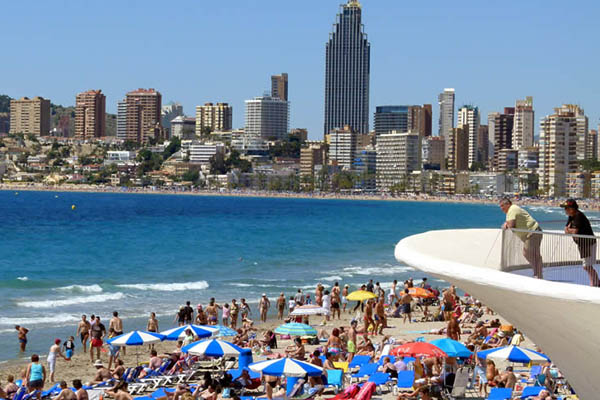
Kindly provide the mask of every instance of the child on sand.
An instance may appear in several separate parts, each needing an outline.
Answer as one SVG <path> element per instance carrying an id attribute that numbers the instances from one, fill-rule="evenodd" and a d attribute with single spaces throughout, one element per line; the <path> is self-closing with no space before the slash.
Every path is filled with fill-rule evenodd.
<path id="1" fill-rule="evenodd" d="M 75 349 L 74 338 L 75 337 L 71 336 L 63 343 L 63 347 L 65 351 L 65 356 L 67 361 L 70 361 L 73 355 Z"/>

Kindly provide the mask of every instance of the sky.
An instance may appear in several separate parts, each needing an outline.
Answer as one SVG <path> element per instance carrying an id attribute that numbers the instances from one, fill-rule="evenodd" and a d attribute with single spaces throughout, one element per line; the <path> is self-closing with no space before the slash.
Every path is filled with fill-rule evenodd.
<path id="1" fill-rule="evenodd" d="M 195 106 L 209 102 L 229 102 L 233 107 L 233 125 L 237 128 L 244 126 L 244 101 L 270 90 L 270 74 L 289 73 L 289 99 L 291 103 L 291 128 L 308 128 L 310 139 L 321 139 L 323 134 L 325 47 L 342 0 L 280 0 L 100 1 L 21 0 L 2 2 L 2 60 L 0 64 L 0 92 L 15 97 L 44 96 L 56 104 L 74 105 L 76 92 L 100 88 L 107 96 L 107 112 L 116 113 L 117 103 L 129 90 L 152 87 L 162 92 L 163 105 L 173 100 L 182 104 L 187 115 L 194 116 Z M 572 2 L 549 0 L 497 0 L 433 1 L 363 0 L 363 21 L 371 46 L 370 102 L 371 119 L 376 105 L 433 103 L 433 132 L 438 130 L 437 95 L 446 87 L 456 88 L 456 105 L 469 104 L 479 106 L 483 124 L 487 123 L 487 114 L 514 105 L 516 99 L 533 96 L 538 130 L 539 119 L 563 103 L 579 104 L 589 117 L 590 128 L 597 128 L 600 115 L 600 85 L 596 75 L 600 62 L 598 17 L 600 2 L 587 0 Z"/>

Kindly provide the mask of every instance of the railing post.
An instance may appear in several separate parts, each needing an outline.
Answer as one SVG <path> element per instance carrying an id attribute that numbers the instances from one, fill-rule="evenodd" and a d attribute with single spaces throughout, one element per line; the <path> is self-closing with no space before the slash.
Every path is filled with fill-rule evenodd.
<path id="1" fill-rule="evenodd" d="M 504 271 L 506 266 L 505 263 L 506 262 L 505 257 L 505 234 L 506 230 L 501 228 L 501 261 L 501 271 Z"/>

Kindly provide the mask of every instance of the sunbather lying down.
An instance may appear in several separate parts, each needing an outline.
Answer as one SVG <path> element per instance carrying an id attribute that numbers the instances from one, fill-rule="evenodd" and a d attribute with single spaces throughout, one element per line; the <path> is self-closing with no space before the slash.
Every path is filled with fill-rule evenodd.
<path id="1" fill-rule="evenodd" d="M 428 386 L 421 386 L 412 392 L 408 393 L 401 393 L 398 395 L 398 399 L 413 399 L 428 400 L 432 400 L 432 398 L 430 394 L 430 387 Z"/>

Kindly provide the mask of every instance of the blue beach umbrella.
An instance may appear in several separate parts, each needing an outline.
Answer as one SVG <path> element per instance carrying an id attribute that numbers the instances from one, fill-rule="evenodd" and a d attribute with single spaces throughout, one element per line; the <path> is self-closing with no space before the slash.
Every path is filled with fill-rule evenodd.
<path id="1" fill-rule="evenodd" d="M 322 368 L 308 363 L 290 358 L 280 358 L 282 359 L 269 360 L 257 362 L 249 365 L 248 368 L 255 372 L 262 372 L 262 375 L 295 377 L 314 376 L 320 376 L 323 372 Z"/>
<path id="2" fill-rule="evenodd" d="M 190 324 L 178 327 L 161 332 L 161 334 L 166 336 L 165 340 L 176 341 L 185 338 L 186 334 L 186 330 L 190 329 L 196 337 L 203 338 L 210 337 L 213 333 L 218 332 L 218 328 L 207 326 Z"/>
<path id="3" fill-rule="evenodd" d="M 123 334 L 107 340 L 107 344 L 108 343 L 115 346 L 138 346 L 142 345 L 155 343 L 163 341 L 165 338 L 165 336 L 159 333 L 140 331 L 135 330 L 128 333 Z"/>
<path id="4" fill-rule="evenodd" d="M 430 341 L 430 343 L 436 346 L 444 351 L 448 356 L 452 357 L 463 358 L 467 358 L 471 356 L 472 352 L 463 344 L 455 340 L 447 338 Z"/>
<path id="5" fill-rule="evenodd" d="M 203 355 L 215 357 L 220 357 L 239 356 L 244 350 L 243 348 L 228 342 L 215 339 L 209 339 L 192 343 L 183 347 L 182 352 L 194 355 Z"/>
<path id="6" fill-rule="evenodd" d="M 288 335 L 293 336 L 317 336 L 317 330 L 309 325 L 293 322 L 295 323 L 290 323 L 284 324 L 276 328 L 274 332 L 278 334 Z"/>
<path id="7" fill-rule="evenodd" d="M 238 332 L 226 326 L 220 325 L 213 325 L 215 326 L 211 326 L 211 328 L 215 328 L 217 330 L 214 334 L 214 336 L 219 337 L 236 336 Z"/>
<path id="8" fill-rule="evenodd" d="M 511 362 L 522 363 L 541 363 L 550 361 L 550 359 L 545 355 L 536 351 L 512 345 L 490 349 L 478 352 L 477 354 L 479 358 L 485 359 L 489 358 L 499 360 L 507 360 Z"/>

